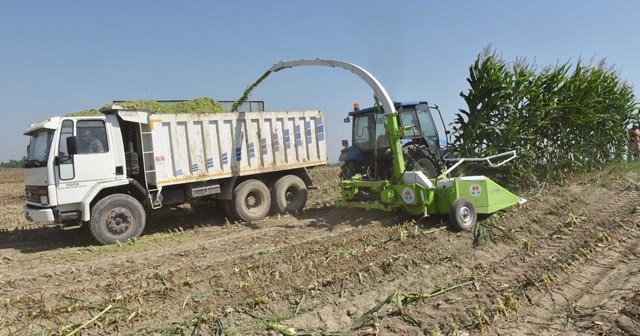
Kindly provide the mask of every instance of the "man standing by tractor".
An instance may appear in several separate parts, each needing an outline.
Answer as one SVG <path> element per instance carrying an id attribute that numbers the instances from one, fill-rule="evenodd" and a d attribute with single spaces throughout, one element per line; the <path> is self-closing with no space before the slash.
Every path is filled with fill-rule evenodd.
<path id="1" fill-rule="evenodd" d="M 634 124 L 628 131 L 628 150 L 629 148 L 628 160 L 631 161 L 637 159 L 640 154 L 640 125 Z"/>

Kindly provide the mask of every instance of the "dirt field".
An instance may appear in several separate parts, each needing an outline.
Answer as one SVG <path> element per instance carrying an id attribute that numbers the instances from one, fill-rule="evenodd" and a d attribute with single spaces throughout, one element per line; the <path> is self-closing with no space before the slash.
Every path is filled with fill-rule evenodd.
<path id="1" fill-rule="evenodd" d="M 396 213 L 336 208 L 330 205 L 337 195 L 338 167 L 327 167 L 313 172 L 320 189 L 312 192 L 306 211 L 296 216 L 270 217 L 257 225 L 230 223 L 214 211 L 196 212 L 187 206 L 151 214 L 144 235 L 135 242 L 111 246 L 95 246 L 83 230 L 67 232 L 52 228 L 32 226 L 22 218 L 23 188 L 21 170 L 0 170 L 0 335 L 66 335 L 76 330 L 82 335 L 141 334 L 168 335 L 310 335 L 453 335 L 486 334 L 515 335 L 640 335 L 640 193 L 640 164 L 582 176 L 563 186 L 546 186 L 525 195 L 529 203 L 489 217 L 481 222 L 479 247 L 473 248 L 474 232 L 454 233 L 445 229 L 440 218 L 418 220 Z"/>

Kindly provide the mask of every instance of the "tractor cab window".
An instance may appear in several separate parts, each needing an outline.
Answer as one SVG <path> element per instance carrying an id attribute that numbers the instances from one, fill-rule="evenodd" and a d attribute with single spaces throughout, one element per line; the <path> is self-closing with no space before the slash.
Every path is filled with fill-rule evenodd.
<path id="1" fill-rule="evenodd" d="M 420 133 L 420 125 L 414 109 L 412 108 L 404 108 L 399 114 L 400 124 L 403 128 L 408 126 L 413 127 L 405 133 L 407 136 L 412 137 L 418 136 Z"/>
<path id="2" fill-rule="evenodd" d="M 376 115 L 375 135 L 376 137 L 376 148 L 380 149 L 381 148 L 388 148 L 389 146 L 388 136 L 386 135 L 386 131 L 385 127 L 386 119 L 384 115 Z"/>
<path id="3" fill-rule="evenodd" d="M 78 154 L 87 154 L 108 152 L 108 144 L 105 126 L 103 121 L 99 120 L 82 120 L 77 122 L 78 152 Z"/>
<path id="4" fill-rule="evenodd" d="M 430 147 L 439 147 L 439 141 L 436 128 L 430 111 L 427 104 L 417 104 L 416 107 L 416 113 L 419 119 L 421 132 L 423 137 L 427 140 Z"/>
<path id="5" fill-rule="evenodd" d="M 354 117 L 354 132 L 353 136 L 354 138 L 353 142 L 355 146 L 359 147 L 361 149 L 367 149 L 370 147 L 369 144 L 371 140 L 372 123 L 371 120 L 372 119 L 370 115 L 365 115 L 361 116 Z"/>

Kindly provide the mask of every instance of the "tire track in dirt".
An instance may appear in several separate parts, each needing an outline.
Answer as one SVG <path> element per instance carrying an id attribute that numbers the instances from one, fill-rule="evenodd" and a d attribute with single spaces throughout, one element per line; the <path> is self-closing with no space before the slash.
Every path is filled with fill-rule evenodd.
<path id="1" fill-rule="evenodd" d="M 624 266 L 637 267 L 630 258 L 625 265 L 621 254 L 637 253 L 637 232 L 625 232 L 619 223 L 637 231 L 635 208 L 636 190 L 627 188 L 628 181 L 611 179 L 595 184 L 578 181 L 564 187 L 552 187 L 527 205 L 492 216 L 482 223 L 493 235 L 496 244 L 487 242 L 477 249 L 471 248 L 472 232 L 432 231 L 438 222 L 414 223 L 399 215 L 329 207 L 306 211 L 300 218 L 270 218 L 259 227 L 243 226 L 206 227 L 186 230 L 191 240 L 168 246 L 152 246 L 143 252 L 111 253 L 76 257 L 47 265 L 65 270 L 75 267 L 76 273 L 61 273 L 48 278 L 37 261 L 0 267 L 32 275 L 34 297 L 4 305 L 0 299 L 0 315 L 9 320 L 0 321 L 0 329 L 39 333 L 46 328 L 57 330 L 65 323 L 82 323 L 99 312 L 80 302 L 75 305 L 63 296 L 76 295 L 97 304 L 127 307 L 128 311 L 108 313 L 100 325 L 88 329 L 89 334 L 144 331 L 159 334 L 178 323 L 183 323 L 188 333 L 197 321 L 202 321 L 201 332 L 212 334 L 220 321 L 227 334 L 264 334 L 263 318 L 299 328 L 343 329 L 350 326 L 360 315 L 395 291 L 428 293 L 436 289 L 471 281 L 473 283 L 432 299 L 420 300 L 404 307 L 404 311 L 422 324 L 415 327 L 399 316 L 387 315 L 396 309 L 392 304 L 379 311 L 377 324 L 372 320 L 358 333 L 377 332 L 383 334 L 412 335 L 436 331 L 452 334 L 454 329 L 518 335 L 524 325 L 530 333 L 545 334 L 548 326 L 525 322 L 530 309 L 542 319 L 556 313 L 553 299 L 548 307 L 541 305 L 552 290 L 594 309 L 594 319 L 604 323 L 614 332 L 623 330 L 624 316 L 633 316 L 636 306 L 624 302 L 640 301 L 640 294 L 633 293 L 637 272 L 625 277 Z M 590 260 L 584 257 L 565 273 L 559 271 L 547 288 L 541 278 L 569 261 L 589 243 L 603 244 L 589 252 Z M 521 307 L 508 317 L 496 313 L 496 299 L 511 293 Z M 36 306 L 66 308 L 65 304 L 73 309 L 32 315 Z M 615 320 L 600 318 L 604 308 L 613 306 L 621 312 Z M 588 332 L 590 326 L 577 318 L 573 331 Z M 83 274 L 106 277 L 104 282 L 83 281 Z M 10 294 L 25 293 L 16 276 Z M 620 283 L 632 292 L 610 290 L 610 283 Z M 593 287 L 591 292 L 569 291 L 572 287 Z M 53 255 L 61 251 L 48 251 L 35 254 L 39 258 Z M 37 292 L 43 290 L 47 296 L 43 305 L 38 299 Z M 614 264 L 615 269 L 601 268 L 603 262 Z M 483 316 L 490 318 L 485 325 L 477 325 Z M 603 300 L 605 293 L 615 293 L 611 300 Z M 134 318 L 119 325 L 118 319 L 125 320 L 131 313 Z M 577 274 L 604 279 L 581 279 Z M 628 180 L 637 179 L 637 173 L 627 175 Z M 57 281 L 67 287 L 52 288 Z M 554 320 L 553 329 L 562 325 Z M 537 305 L 527 304 L 527 297 Z"/>
<path id="2" fill-rule="evenodd" d="M 629 213 L 636 195 L 635 191 L 615 195 L 599 206 L 583 210 L 592 220 L 577 223 L 572 228 L 572 237 L 556 241 L 552 240 L 542 241 L 548 245 L 539 244 L 536 249 L 536 254 L 532 256 L 523 256 L 521 244 L 513 244 L 507 249 L 503 250 L 496 256 L 494 248 L 488 247 L 479 251 L 470 251 L 475 258 L 483 261 L 462 268 L 461 276 L 450 278 L 451 267 L 460 268 L 456 263 L 464 261 L 459 258 L 450 259 L 450 264 L 443 267 L 430 267 L 428 272 L 420 269 L 413 275 L 402 278 L 381 288 L 366 292 L 342 304 L 332 303 L 306 315 L 288 322 L 306 328 L 323 328 L 329 325 L 338 329 L 347 328 L 355 317 L 362 313 L 362 309 L 355 308 L 351 302 L 368 302 L 370 308 L 372 303 L 381 301 L 401 284 L 406 288 L 418 288 L 425 285 L 424 279 L 441 279 L 442 281 L 433 285 L 432 289 L 463 282 L 475 277 L 479 286 L 486 286 L 492 290 L 479 293 L 472 291 L 459 291 L 457 295 L 473 302 L 461 304 L 447 304 L 450 309 L 442 309 L 442 305 L 438 305 L 439 313 L 434 313 L 434 309 L 419 310 L 418 316 L 423 320 L 434 320 L 439 322 L 432 328 L 456 324 L 468 325 L 474 322 L 466 316 L 457 320 L 452 316 L 469 311 L 472 307 L 491 306 L 495 298 L 501 296 L 505 291 L 512 290 L 521 283 L 531 280 L 533 271 L 537 269 L 538 273 L 554 265 L 548 260 L 555 255 L 572 254 L 585 238 L 595 239 L 601 230 L 606 228 L 609 215 Z M 393 332 L 411 334 L 419 331 L 405 323 L 404 327 Z M 522 210 L 506 215 L 502 222 L 522 218 Z M 545 236 L 553 236 L 555 229 L 552 219 L 547 225 Z M 586 205 L 592 204 L 588 198 L 577 200 Z M 322 316 L 337 316 L 333 322 Z M 345 312 L 358 312 L 349 318 Z M 538 230 L 528 230 L 539 234 Z M 399 324 L 390 322 L 389 326 Z M 335 320 L 343 322 L 338 324 Z"/>
<path id="3" fill-rule="evenodd" d="M 617 242 L 599 253 L 592 255 L 588 261 L 565 276 L 549 291 L 533 292 L 530 297 L 536 305 L 527 305 L 522 313 L 527 315 L 526 322 L 508 323 L 499 329 L 507 330 L 515 335 L 522 334 L 534 334 L 530 330 L 535 329 L 538 334 L 541 330 L 548 332 L 556 332 L 565 334 L 582 335 L 586 333 L 616 335 L 640 334 L 640 321 L 620 312 L 629 298 L 640 293 L 640 256 L 638 248 L 640 241 L 640 230 L 635 230 L 619 229 L 610 233 Z M 635 310 L 640 309 L 640 302 L 635 302 Z M 635 216 L 635 223 L 639 222 L 638 216 Z"/>
<path id="4" fill-rule="evenodd" d="M 79 270 L 75 278 L 83 278 L 110 274 L 107 278 L 123 277 L 123 274 L 109 272 L 109 268 L 122 268 L 123 264 L 131 271 L 126 277 L 137 281 L 136 279 L 147 282 L 149 287 L 153 286 L 151 276 L 160 274 L 161 277 L 173 278 L 200 273 L 209 266 L 215 265 L 208 274 L 223 271 L 230 275 L 232 269 L 254 261 L 254 255 L 269 250 L 293 250 L 299 246 L 335 237 L 356 229 L 355 225 L 335 225 L 330 229 L 318 229 L 312 225 L 294 226 L 294 219 L 289 219 L 288 222 L 276 221 L 277 226 L 270 226 L 256 230 L 243 228 L 238 232 L 221 237 L 200 240 L 169 249 L 157 250 L 115 257 L 104 265 L 104 259 L 85 261 L 80 260 L 71 267 L 64 267 Z M 2 294 L 16 297 L 43 286 L 38 284 L 38 280 L 42 283 L 44 278 L 46 282 L 59 283 L 54 291 L 49 292 L 41 301 L 50 301 L 48 305 L 51 309 L 51 302 L 61 301 L 60 292 L 69 295 L 82 294 L 85 298 L 88 290 L 95 292 L 87 298 L 93 302 L 100 302 L 109 296 L 110 290 L 116 290 L 112 281 L 96 282 L 92 280 L 68 283 L 62 280 L 69 275 L 64 272 L 51 272 L 49 268 L 43 267 L 12 273 L 11 279 L 2 278 L 2 282 L 16 285 L 3 286 Z M 192 261 L 176 266 L 167 266 L 169 260 L 176 260 L 176 255 Z M 332 210 L 333 214 L 326 218 L 341 217 L 340 224 L 345 220 L 344 212 L 340 217 L 340 211 Z M 280 235 L 272 235 L 277 239 L 271 239 L 265 233 L 272 230 Z M 242 245 L 252 246 L 248 252 L 237 247 Z M 198 256 L 223 255 L 216 258 L 198 258 Z M 212 230 L 204 230 L 197 235 L 202 236 Z M 231 248 L 230 253 L 224 254 L 220 253 L 227 248 Z M 399 216 L 393 216 L 385 220 L 394 220 Z M 219 242 L 231 242 L 233 246 L 223 244 Z M 25 273 L 32 274 L 31 279 L 26 278 Z M 154 295 L 154 291 L 150 291 L 145 296 Z M 147 266 L 143 271 L 141 263 Z M 307 221 L 312 224 L 318 221 Z M 277 241 L 283 244 L 278 247 Z"/>

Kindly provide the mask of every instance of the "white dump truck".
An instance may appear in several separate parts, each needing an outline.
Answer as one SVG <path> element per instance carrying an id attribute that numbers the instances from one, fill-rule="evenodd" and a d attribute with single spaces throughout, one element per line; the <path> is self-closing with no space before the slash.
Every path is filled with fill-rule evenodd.
<path id="1" fill-rule="evenodd" d="M 222 203 L 227 217 L 248 222 L 261 220 L 269 213 L 296 211 L 304 207 L 307 199 L 307 190 L 314 187 L 307 168 L 326 164 L 326 144 L 323 115 L 320 111 L 250 112 L 194 114 L 154 114 L 144 111 L 125 109 L 113 104 L 111 109 L 103 111 L 103 117 L 54 117 L 32 125 L 23 133 L 31 138 L 24 173 L 27 204 L 23 207 L 25 216 L 29 221 L 58 223 L 65 230 L 88 225 L 92 234 L 99 243 L 108 244 L 137 237 L 143 232 L 147 211 L 165 206 L 214 198 Z"/>

